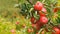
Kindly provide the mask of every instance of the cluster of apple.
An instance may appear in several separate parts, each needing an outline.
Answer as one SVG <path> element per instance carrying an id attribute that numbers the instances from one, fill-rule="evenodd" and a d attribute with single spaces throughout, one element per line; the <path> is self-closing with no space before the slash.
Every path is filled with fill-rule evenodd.
<path id="1" fill-rule="evenodd" d="M 37 14 L 41 17 L 37 20 L 35 19 L 33 15 L 31 18 L 31 23 L 36 25 L 37 30 L 39 30 L 41 26 L 42 26 L 48 23 L 48 19 L 45 14 L 47 13 L 46 7 L 45 9 L 43 5 L 41 2 L 37 1 L 37 2 L 34 6 L 34 10 L 35 10 L 39 13 Z"/>
<path id="2" fill-rule="evenodd" d="M 38 2 L 34 5 L 34 10 L 36 10 L 39 16 L 40 16 L 38 20 L 35 19 L 33 15 L 31 18 L 32 27 L 36 29 L 36 30 L 40 30 L 40 28 L 44 25 L 48 23 L 49 19 L 46 17 L 47 11 L 43 4 L 43 3 L 40 2 L 40 1 L 36 1 Z M 52 32 L 52 34 L 60 34 L 60 29 L 57 27 L 53 27 L 52 29 L 56 32 Z M 58 11 L 56 10 L 58 9 L 54 9 L 54 12 Z"/>

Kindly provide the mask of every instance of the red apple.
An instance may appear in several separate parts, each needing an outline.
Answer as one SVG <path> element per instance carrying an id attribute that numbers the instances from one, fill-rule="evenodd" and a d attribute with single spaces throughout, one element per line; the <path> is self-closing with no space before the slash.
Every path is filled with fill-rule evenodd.
<path id="1" fill-rule="evenodd" d="M 34 24 L 35 22 L 35 18 L 33 17 L 31 17 L 31 23 Z"/>
<path id="2" fill-rule="evenodd" d="M 41 16 L 40 19 L 40 23 L 43 24 L 47 24 L 48 22 L 48 18 L 44 16 Z"/>
<path id="3" fill-rule="evenodd" d="M 58 11 L 58 8 L 54 8 L 53 11 L 56 12 Z"/>
<path id="4" fill-rule="evenodd" d="M 29 33 L 33 31 L 29 28 L 28 31 Z"/>
<path id="5" fill-rule="evenodd" d="M 37 1 L 38 2 L 34 5 L 34 9 L 38 11 L 41 11 L 43 7 L 43 4 L 41 2 Z"/>
<path id="6" fill-rule="evenodd" d="M 16 22 L 17 26 L 20 22 Z"/>
<path id="7" fill-rule="evenodd" d="M 46 8 L 42 8 L 42 12 L 47 13 L 47 12 Z"/>
<path id="8" fill-rule="evenodd" d="M 56 27 L 53 27 L 53 30 L 56 31 L 52 33 L 59 34 L 60 34 L 60 29 Z"/>
<path id="9" fill-rule="evenodd" d="M 43 12 L 39 11 L 39 15 L 42 16 L 46 16 Z"/>

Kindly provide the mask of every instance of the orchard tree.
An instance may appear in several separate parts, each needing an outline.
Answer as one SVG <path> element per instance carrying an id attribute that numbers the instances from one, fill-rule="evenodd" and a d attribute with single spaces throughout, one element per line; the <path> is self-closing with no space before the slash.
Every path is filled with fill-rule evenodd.
<path id="1" fill-rule="evenodd" d="M 27 33 L 32 34 L 60 34 L 60 9 L 57 5 L 57 0 L 18 0 L 18 6 L 17 6 L 20 10 L 21 15 L 25 17 L 25 19 L 27 19 L 31 21 L 28 23 L 31 23 L 31 27 L 27 28 L 27 27 L 26 25 L 27 30 Z M 18 23 L 17 22 L 17 24 L 18 24 Z"/>

